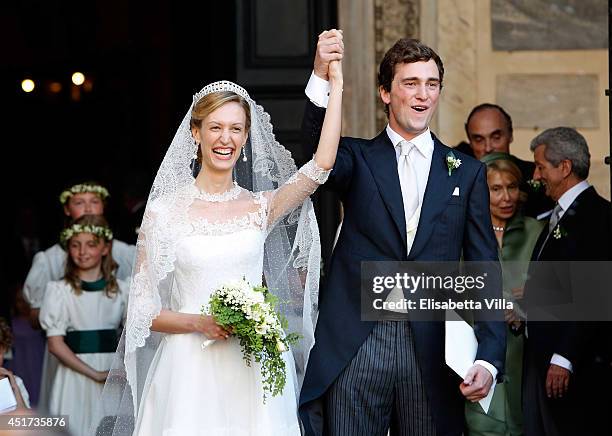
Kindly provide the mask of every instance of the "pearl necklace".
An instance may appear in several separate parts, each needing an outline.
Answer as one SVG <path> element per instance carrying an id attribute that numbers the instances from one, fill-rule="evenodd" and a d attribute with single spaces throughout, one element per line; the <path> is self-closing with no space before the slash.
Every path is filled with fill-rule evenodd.
<path id="1" fill-rule="evenodd" d="M 197 198 L 205 201 L 212 202 L 223 202 L 233 200 L 237 198 L 241 191 L 240 186 L 234 180 L 232 188 L 222 193 L 209 193 L 198 189 L 198 193 Z"/>
<path id="2" fill-rule="evenodd" d="M 505 227 L 502 226 L 498 226 L 492 225 L 493 230 L 499 232 L 503 232 L 505 231 Z"/>

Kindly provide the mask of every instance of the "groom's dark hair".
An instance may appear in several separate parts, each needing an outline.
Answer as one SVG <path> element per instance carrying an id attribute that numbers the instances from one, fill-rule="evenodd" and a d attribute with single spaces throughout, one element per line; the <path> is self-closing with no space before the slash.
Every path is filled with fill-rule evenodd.
<path id="1" fill-rule="evenodd" d="M 440 84 L 440 88 L 442 88 L 444 69 L 443 64 L 441 59 L 435 51 L 422 43 L 417 39 L 402 38 L 395 43 L 386 53 L 379 66 L 378 83 L 385 91 L 390 92 L 395 72 L 396 64 L 420 62 L 421 61 L 426 62 L 433 59 L 437 66 L 439 72 Z"/>

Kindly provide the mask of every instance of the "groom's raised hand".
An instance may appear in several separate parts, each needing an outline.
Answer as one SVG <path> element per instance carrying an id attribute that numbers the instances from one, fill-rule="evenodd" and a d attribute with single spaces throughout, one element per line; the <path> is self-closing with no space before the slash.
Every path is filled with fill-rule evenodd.
<path id="1" fill-rule="evenodd" d="M 468 371 L 463 381 L 460 385 L 461 392 L 469 401 L 474 402 L 478 401 L 485 397 L 488 394 L 493 382 L 493 378 L 490 372 L 483 366 L 475 363 Z"/>
<path id="2" fill-rule="evenodd" d="M 329 80 L 328 71 L 330 62 L 336 60 L 342 60 L 344 48 L 342 30 L 333 29 L 324 31 L 318 36 L 317 48 L 314 63 L 314 74 L 327 81 Z"/>

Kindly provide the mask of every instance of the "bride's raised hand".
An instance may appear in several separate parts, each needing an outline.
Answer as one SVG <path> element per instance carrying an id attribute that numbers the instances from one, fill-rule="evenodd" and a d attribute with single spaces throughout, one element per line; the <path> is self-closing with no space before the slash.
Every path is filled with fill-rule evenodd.
<path id="1" fill-rule="evenodd" d="M 337 86 L 341 88 L 343 85 L 343 81 L 342 60 L 335 60 L 330 62 L 329 67 L 328 74 L 331 87 Z"/>
<path id="2" fill-rule="evenodd" d="M 215 340 L 225 340 L 229 337 L 231 333 L 227 330 L 217 324 L 213 316 L 209 315 L 197 315 L 199 319 L 197 320 L 196 325 L 196 331 L 204 334 L 208 339 Z"/>

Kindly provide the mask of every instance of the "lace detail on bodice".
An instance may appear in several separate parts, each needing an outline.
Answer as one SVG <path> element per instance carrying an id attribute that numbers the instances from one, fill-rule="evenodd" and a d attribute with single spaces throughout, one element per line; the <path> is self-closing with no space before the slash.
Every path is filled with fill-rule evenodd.
<path id="1" fill-rule="evenodd" d="M 266 226 L 267 204 L 267 199 L 261 192 L 257 193 L 251 193 L 239 187 L 242 192 L 252 195 L 253 203 L 258 206 L 256 211 L 248 211 L 244 214 L 235 216 L 224 220 L 211 220 L 205 217 L 195 217 L 189 221 L 193 230 L 190 234 L 209 235 L 225 235 L 248 229 L 265 230 Z"/>
<path id="2" fill-rule="evenodd" d="M 241 189 L 235 181 L 232 188 L 222 193 L 210 193 L 200 190 L 199 189 L 196 198 L 202 200 L 212 202 L 223 202 L 233 200 L 239 197 Z"/>

